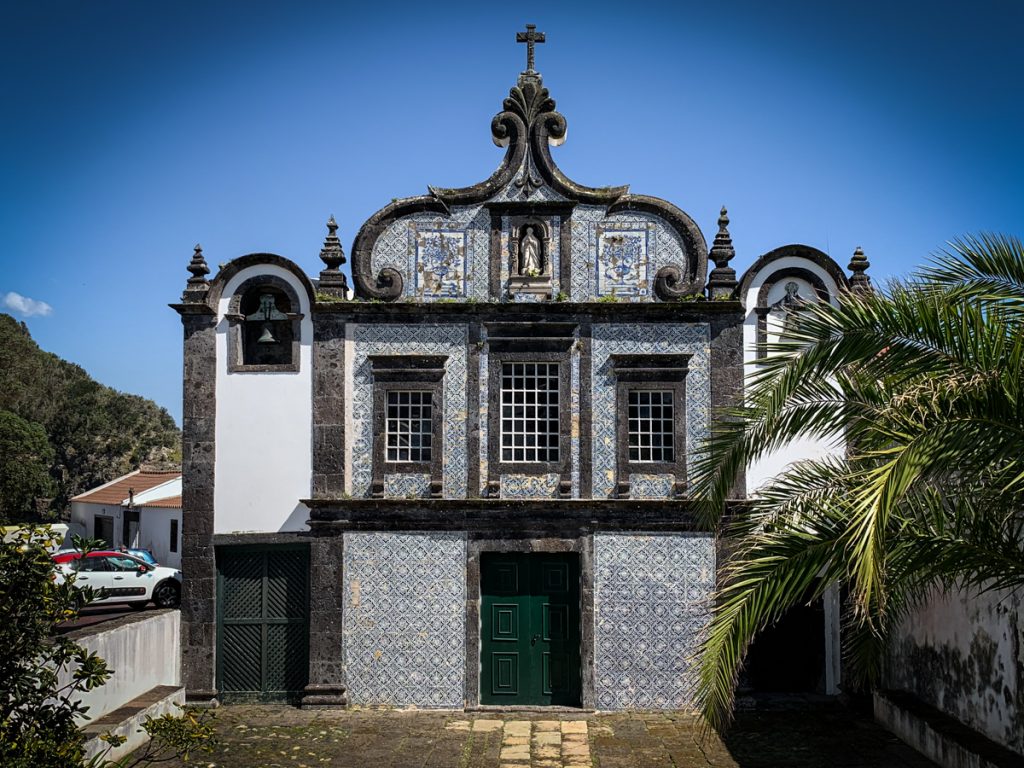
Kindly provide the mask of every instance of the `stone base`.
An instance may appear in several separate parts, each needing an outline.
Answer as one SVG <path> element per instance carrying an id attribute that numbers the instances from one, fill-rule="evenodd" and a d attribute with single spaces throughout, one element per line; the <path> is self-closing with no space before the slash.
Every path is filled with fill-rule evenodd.
<path id="1" fill-rule="evenodd" d="M 525 295 L 541 299 L 550 299 L 552 287 L 551 275 L 525 276 L 514 276 L 509 277 L 508 293 L 513 297 L 517 295 Z"/>
<path id="2" fill-rule="evenodd" d="M 214 708 L 219 706 L 218 691 L 210 689 L 187 689 L 185 692 L 185 701 L 188 706 L 200 708 Z"/>
<path id="3" fill-rule="evenodd" d="M 300 702 L 300 709 L 338 709 L 347 708 L 348 702 L 345 686 L 326 684 L 312 684 L 304 687 L 304 695 Z"/>

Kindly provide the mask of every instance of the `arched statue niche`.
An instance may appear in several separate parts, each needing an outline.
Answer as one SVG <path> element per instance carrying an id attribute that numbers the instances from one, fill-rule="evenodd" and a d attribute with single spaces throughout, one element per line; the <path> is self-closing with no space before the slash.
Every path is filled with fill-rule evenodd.
<path id="1" fill-rule="evenodd" d="M 510 259 L 509 280 L 509 292 L 511 296 L 518 293 L 542 296 L 550 296 L 552 288 L 551 237 L 549 224 L 536 218 L 512 220 L 509 244 Z"/>

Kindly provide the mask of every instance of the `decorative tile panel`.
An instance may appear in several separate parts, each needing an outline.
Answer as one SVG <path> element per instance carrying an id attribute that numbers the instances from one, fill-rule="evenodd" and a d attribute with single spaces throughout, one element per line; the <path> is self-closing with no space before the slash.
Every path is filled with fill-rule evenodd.
<path id="1" fill-rule="evenodd" d="M 453 207 L 450 216 L 420 213 L 391 222 L 374 245 L 372 261 L 373 275 L 386 266 L 397 270 L 403 275 L 403 295 L 407 298 L 427 300 L 464 297 L 487 300 L 489 291 L 490 213 L 480 206 Z"/>
<path id="2" fill-rule="evenodd" d="M 465 325 L 439 324 L 401 325 L 381 324 L 377 325 L 359 325 L 354 330 L 355 350 L 352 413 L 353 436 L 352 451 L 352 492 L 356 497 L 369 495 L 372 474 L 373 384 L 369 355 L 395 355 L 428 354 L 447 356 L 444 384 L 443 473 L 445 498 L 465 498 L 467 477 L 466 434 L 466 359 L 467 329 Z"/>
<path id="3" fill-rule="evenodd" d="M 555 498 L 557 494 L 559 475 L 552 473 L 541 475 L 504 474 L 500 476 L 500 482 L 501 498 L 532 499 Z"/>
<path id="4" fill-rule="evenodd" d="M 403 499 L 410 498 L 428 498 L 430 494 L 430 473 L 393 473 L 384 475 L 384 492 L 385 498 Z"/>
<path id="5" fill-rule="evenodd" d="M 645 474 L 631 473 L 629 477 L 630 487 L 630 498 L 641 499 L 664 499 L 672 497 L 675 480 L 674 476 L 670 474 Z"/>
<path id="6" fill-rule="evenodd" d="M 464 707 L 466 563 L 466 537 L 460 533 L 346 533 L 344 544 L 344 662 L 350 701 L 354 704 L 454 708 Z"/>
<path id="7" fill-rule="evenodd" d="M 460 298 L 466 295 L 466 233 L 462 231 L 431 229 L 423 229 L 415 230 L 415 275 L 414 286 L 416 295 L 426 298 Z"/>
<path id="8" fill-rule="evenodd" d="M 686 444 L 688 473 L 694 470 L 695 452 L 709 433 L 710 419 L 710 333 L 708 324 L 597 324 L 593 325 L 592 366 L 593 493 L 596 498 L 612 497 L 615 485 L 617 432 L 616 409 L 616 382 L 609 357 L 613 354 L 673 354 L 686 353 L 692 355 L 686 380 Z"/>
<path id="9" fill-rule="evenodd" d="M 639 229 L 633 224 L 609 224 L 600 226 L 597 233 L 598 243 L 598 255 L 596 267 L 597 292 L 599 296 L 648 296 L 650 292 L 648 277 L 648 260 L 649 240 L 653 239 L 656 231 L 654 223 L 649 221 L 645 227 Z"/>
<path id="10" fill-rule="evenodd" d="M 712 536 L 695 534 L 648 535 L 626 534 L 594 534 L 595 656 L 595 695 L 598 710 L 647 709 L 676 709 L 692 707 L 696 673 L 695 655 L 709 621 L 715 580 L 715 542 Z"/>
<path id="11" fill-rule="evenodd" d="M 576 499 L 580 498 L 580 358 L 580 354 L 575 345 L 571 357 L 570 386 L 570 442 L 572 498 Z M 577 340 L 579 339 L 579 329 L 575 333 Z"/>
<path id="12" fill-rule="evenodd" d="M 571 297 L 573 301 L 587 301 L 603 295 L 616 295 L 631 301 L 652 301 L 654 280 L 659 269 L 672 263 L 685 271 L 687 262 L 684 246 L 677 233 L 665 222 L 653 215 L 634 212 L 617 213 L 606 217 L 602 207 L 576 206 L 572 216 L 571 250 L 572 276 Z M 646 232 L 645 242 L 640 237 Z"/>

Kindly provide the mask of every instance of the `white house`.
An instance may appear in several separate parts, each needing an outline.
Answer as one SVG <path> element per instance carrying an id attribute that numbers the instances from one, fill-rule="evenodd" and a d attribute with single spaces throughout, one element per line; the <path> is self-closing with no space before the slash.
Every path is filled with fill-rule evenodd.
<path id="1" fill-rule="evenodd" d="M 159 471 L 137 470 L 72 498 L 71 523 L 73 533 L 102 540 L 110 547 L 122 546 L 149 549 L 160 564 L 176 568 L 181 568 L 181 473 L 177 471 Z"/>

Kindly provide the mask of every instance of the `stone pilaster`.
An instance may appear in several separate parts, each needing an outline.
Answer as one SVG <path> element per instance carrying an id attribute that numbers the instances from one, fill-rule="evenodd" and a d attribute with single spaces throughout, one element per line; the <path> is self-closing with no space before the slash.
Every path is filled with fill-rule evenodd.
<path id="1" fill-rule="evenodd" d="M 212 540 L 214 520 L 216 381 L 215 314 L 204 304 L 187 304 L 174 306 L 182 315 L 184 334 L 182 497 L 182 569 L 184 576 L 181 610 L 182 671 L 187 700 L 198 703 L 212 703 L 217 695 L 215 677 L 216 606 L 216 567 Z"/>
<path id="2" fill-rule="evenodd" d="M 301 701 L 302 708 L 339 708 L 348 705 L 342 662 L 344 593 L 343 574 L 343 536 L 329 534 L 323 535 L 314 534 L 310 541 L 311 596 L 309 622 L 309 681 Z"/>
<path id="3" fill-rule="evenodd" d="M 711 349 L 710 360 L 712 429 L 715 422 L 723 418 L 721 409 L 742 405 L 744 386 L 743 319 L 742 309 L 738 307 L 735 313 L 711 316 L 710 321 Z M 730 498 L 746 498 L 745 471 L 741 470 L 729 495 Z"/>
<path id="4" fill-rule="evenodd" d="M 313 464 L 312 489 L 313 498 L 339 498 L 344 492 L 345 411 L 344 385 L 345 317 L 330 313 L 313 313 L 312 374 L 312 414 Z"/>

